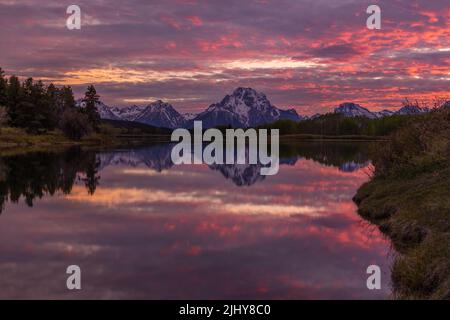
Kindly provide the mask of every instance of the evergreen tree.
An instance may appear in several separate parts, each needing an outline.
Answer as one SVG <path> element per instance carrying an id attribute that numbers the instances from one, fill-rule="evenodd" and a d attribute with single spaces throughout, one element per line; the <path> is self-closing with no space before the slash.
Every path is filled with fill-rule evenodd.
<path id="1" fill-rule="evenodd" d="M 9 119 L 12 126 L 17 126 L 18 110 L 18 106 L 22 99 L 23 98 L 22 89 L 19 79 L 15 76 L 11 76 L 9 79 L 9 85 L 7 86 L 6 97 L 6 105 Z"/>
<path id="2" fill-rule="evenodd" d="M 57 119 L 61 120 L 63 113 L 68 109 L 75 109 L 75 101 L 74 96 L 72 90 L 70 86 L 64 86 L 60 89 L 56 87 L 52 82 L 47 88 L 47 92 L 46 93 L 49 103 L 54 111 L 55 115 L 56 115 Z"/>
<path id="3" fill-rule="evenodd" d="M 19 127 L 26 128 L 27 131 L 31 133 L 42 133 L 55 128 L 57 121 L 57 116 L 55 107 L 48 90 L 41 81 L 34 82 L 32 78 L 28 78 L 21 86 L 17 103 L 11 103 L 12 116 L 10 115 L 13 121 L 12 124 Z M 50 88 L 50 92 L 55 90 L 55 88 Z M 10 93 L 15 93 L 12 89 Z M 11 79 L 15 82 L 14 78 Z"/>
<path id="4" fill-rule="evenodd" d="M 99 96 L 96 91 L 95 87 L 92 85 L 88 86 L 83 102 L 85 103 L 85 106 L 84 111 L 88 117 L 89 120 L 94 129 L 94 130 L 98 131 L 99 129 L 100 120 L 100 116 L 96 108 L 96 105 L 99 101 Z"/>
<path id="5" fill-rule="evenodd" d="M 52 83 L 47 87 L 46 91 L 46 95 L 48 100 L 48 102 L 56 111 L 59 107 L 59 89 Z"/>
<path id="6" fill-rule="evenodd" d="M 57 123 L 58 116 L 56 106 L 53 102 L 51 95 L 52 87 L 50 90 L 41 82 L 43 81 L 38 81 L 34 87 L 34 92 L 36 99 L 37 113 L 42 116 L 40 120 L 43 130 L 52 130 L 56 127 Z"/>
<path id="7" fill-rule="evenodd" d="M 3 76 L 5 75 L 4 71 L 0 68 L 0 106 L 6 106 L 7 100 L 7 81 L 5 77 Z"/>
<path id="8" fill-rule="evenodd" d="M 33 133 L 38 133 L 41 127 L 41 114 L 38 112 L 36 103 L 38 102 L 37 100 L 39 93 L 39 88 L 35 88 L 34 82 L 32 78 L 28 78 L 23 82 L 22 87 L 22 96 L 16 106 L 17 115 L 15 119 L 15 125 L 19 127 L 26 128 L 28 132 Z"/>
<path id="9" fill-rule="evenodd" d="M 75 101 L 73 92 L 71 87 L 69 86 L 63 86 L 60 90 L 59 95 L 60 93 L 60 98 L 63 109 L 74 109 L 75 107 Z"/>

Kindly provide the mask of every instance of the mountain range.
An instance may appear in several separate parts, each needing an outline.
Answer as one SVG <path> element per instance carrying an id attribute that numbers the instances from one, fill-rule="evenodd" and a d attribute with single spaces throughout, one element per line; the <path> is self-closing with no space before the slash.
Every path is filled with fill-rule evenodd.
<path id="1" fill-rule="evenodd" d="M 253 127 L 285 119 L 296 121 L 314 119 L 322 115 L 316 114 L 312 116 L 300 116 L 295 109 L 280 109 L 270 103 L 266 95 L 251 88 L 239 87 L 230 94 L 225 96 L 220 102 L 212 104 L 205 110 L 197 114 L 190 113 L 180 114 L 171 104 L 158 100 L 146 106 L 139 106 L 135 105 L 122 108 L 116 107 L 110 107 L 100 101 L 96 105 L 102 119 L 131 121 L 171 129 L 183 127 L 191 129 L 194 121 L 202 121 L 203 127 L 207 128 L 219 126 L 231 126 L 237 128 Z M 365 117 L 373 119 L 394 115 L 405 115 L 425 113 L 430 110 L 413 105 L 405 106 L 397 111 L 384 110 L 377 112 L 373 112 L 355 103 L 348 102 L 341 104 L 334 109 L 334 113 L 343 115 L 347 117 Z M 77 102 L 77 106 L 84 107 L 84 103 L 80 98 Z"/>
<path id="2" fill-rule="evenodd" d="M 387 110 L 383 110 L 378 112 L 372 112 L 365 108 L 357 104 L 353 103 L 343 103 L 334 109 L 334 113 L 343 115 L 347 117 L 364 117 L 372 119 L 381 118 L 388 116 L 397 115 L 408 115 L 419 114 L 429 112 L 429 108 L 421 108 L 415 105 L 408 105 L 403 107 L 396 111 Z"/>

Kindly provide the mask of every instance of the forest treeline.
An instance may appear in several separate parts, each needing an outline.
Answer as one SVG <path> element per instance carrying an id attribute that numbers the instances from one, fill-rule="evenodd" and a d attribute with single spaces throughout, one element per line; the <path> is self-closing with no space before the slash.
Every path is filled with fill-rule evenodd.
<path id="1" fill-rule="evenodd" d="M 297 122 L 289 120 L 280 120 L 267 125 L 261 126 L 261 128 L 274 129 L 279 129 L 281 135 L 300 134 L 327 136 L 351 136 L 355 135 L 379 137 L 382 136 L 387 136 L 407 123 L 413 116 L 397 115 L 389 116 L 377 119 L 371 119 L 364 117 L 356 117 L 352 118 L 339 114 L 329 113 L 313 119 L 310 119 Z"/>
<path id="2" fill-rule="evenodd" d="M 25 129 L 28 134 L 42 134 L 52 130 L 59 129 L 69 138 L 77 140 L 92 133 L 99 131 L 100 117 L 95 105 L 99 101 L 99 97 L 94 86 L 90 85 L 87 89 L 83 100 L 84 104 L 84 108 L 78 108 L 76 105 L 73 92 L 71 86 L 66 86 L 58 87 L 53 84 L 46 85 L 41 81 L 36 81 L 32 78 L 28 78 L 22 82 L 15 76 L 6 77 L 4 72 L 0 67 L 0 126 L 9 126 Z"/>

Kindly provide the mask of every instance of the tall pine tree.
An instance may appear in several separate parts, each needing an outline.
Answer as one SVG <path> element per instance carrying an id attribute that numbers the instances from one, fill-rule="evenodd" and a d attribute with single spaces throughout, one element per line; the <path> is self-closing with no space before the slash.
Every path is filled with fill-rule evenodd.
<path id="1" fill-rule="evenodd" d="M 7 100 L 7 79 L 5 78 L 5 74 L 1 67 L 0 69 L 0 106 L 6 106 Z"/>
<path id="2" fill-rule="evenodd" d="M 18 110 L 18 106 L 20 102 L 21 102 L 23 98 L 22 89 L 19 79 L 15 76 L 11 76 L 9 79 L 9 85 L 8 83 L 6 94 L 7 98 L 6 105 L 9 119 L 11 126 L 17 126 Z"/>
<path id="3" fill-rule="evenodd" d="M 73 92 L 71 87 L 69 86 L 63 86 L 60 90 L 60 95 L 61 103 L 64 109 L 74 109 L 75 107 L 75 101 Z"/>
<path id="4" fill-rule="evenodd" d="M 42 115 L 39 111 L 37 105 L 39 101 L 41 94 L 41 88 L 37 87 L 34 82 L 32 78 L 28 78 L 23 82 L 22 87 L 22 96 L 17 105 L 16 104 L 17 115 L 15 119 L 15 125 L 19 127 L 26 128 L 28 132 L 33 133 L 38 133 L 42 126 L 41 121 Z"/>
<path id="5" fill-rule="evenodd" d="M 97 110 L 96 106 L 99 101 L 99 96 L 96 91 L 95 87 L 92 85 L 88 86 L 83 102 L 85 103 L 85 106 L 84 111 L 88 117 L 89 120 L 94 129 L 94 130 L 98 131 L 99 130 L 100 120 L 100 116 Z"/>

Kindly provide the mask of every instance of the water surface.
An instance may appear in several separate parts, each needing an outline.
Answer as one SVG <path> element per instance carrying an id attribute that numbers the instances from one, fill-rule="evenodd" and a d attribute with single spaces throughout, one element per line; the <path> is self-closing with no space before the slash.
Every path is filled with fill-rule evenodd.
<path id="1" fill-rule="evenodd" d="M 353 298 L 376 299 L 389 298 L 389 258 L 390 244 L 375 228 L 360 218 L 351 199 L 360 185 L 368 179 L 370 159 L 366 155 L 367 144 L 331 143 L 302 143 L 282 147 L 280 172 L 274 176 L 259 176 L 259 165 L 173 165 L 170 159 L 171 145 L 156 145 L 99 152 L 74 149 L 61 153 L 37 153 L 0 158 L 0 288 L 0 298 L 62 298 L 225 299 L 298 299 Z M 66 268 L 73 263 L 82 268 L 82 291 L 69 291 L 66 287 Z M 366 267 L 377 263 L 382 269 L 382 290 L 368 290 L 366 286 Z"/>

